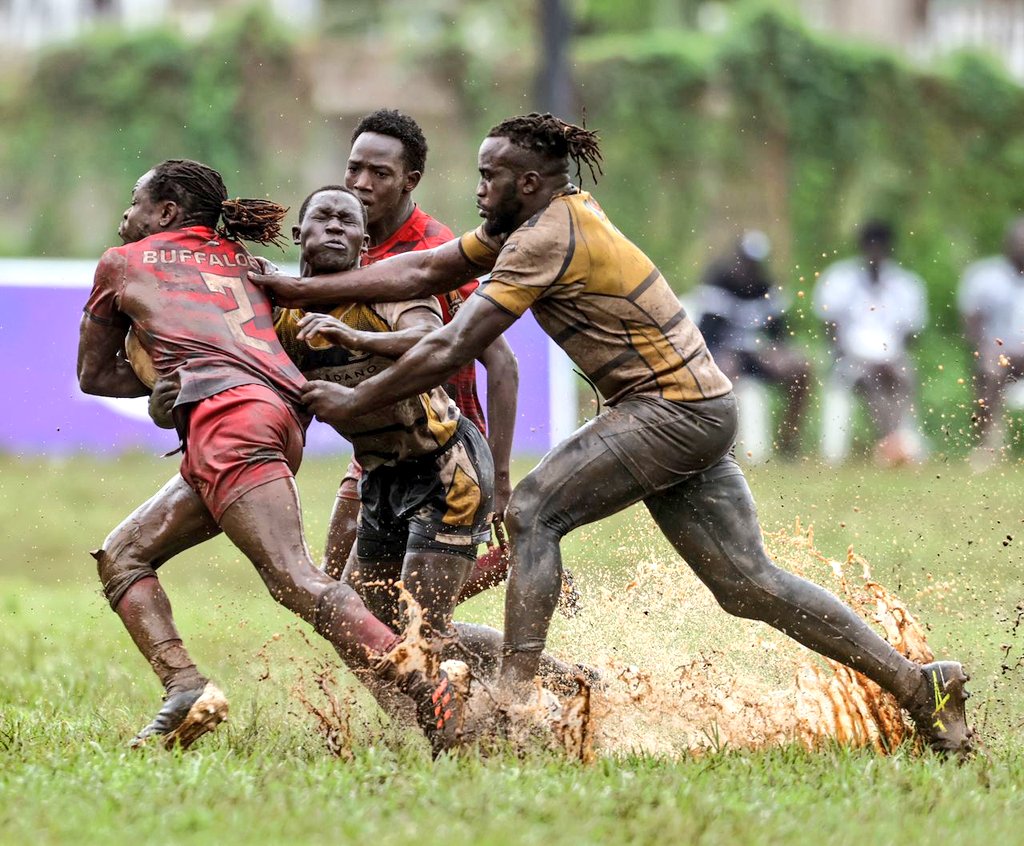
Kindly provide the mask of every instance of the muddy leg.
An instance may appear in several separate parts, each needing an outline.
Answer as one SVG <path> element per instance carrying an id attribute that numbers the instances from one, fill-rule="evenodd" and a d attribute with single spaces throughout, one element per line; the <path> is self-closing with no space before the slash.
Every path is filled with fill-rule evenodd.
<path id="1" fill-rule="evenodd" d="M 168 695 L 202 686 L 207 680 L 198 670 L 185 648 L 174 622 L 170 602 L 156 575 L 156 568 L 175 555 L 216 535 L 220 530 L 202 502 L 180 475 L 176 475 L 154 496 L 138 508 L 110 534 L 99 551 L 95 553 L 100 578 L 109 601 L 139 650 L 153 668 Z"/>

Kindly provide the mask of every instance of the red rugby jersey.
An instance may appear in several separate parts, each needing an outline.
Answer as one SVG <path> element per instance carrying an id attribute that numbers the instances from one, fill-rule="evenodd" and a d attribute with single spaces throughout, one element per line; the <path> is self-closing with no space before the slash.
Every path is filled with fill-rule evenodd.
<path id="1" fill-rule="evenodd" d="M 452 240 L 455 236 L 450 229 L 415 206 L 412 215 L 390 238 L 378 245 L 369 247 L 365 264 L 370 264 L 392 256 L 411 251 L 430 249 Z M 475 363 L 470 363 L 453 375 L 448 383 L 442 386 L 464 415 L 486 435 L 486 423 L 477 392 Z M 478 282 L 474 280 L 449 293 L 438 296 L 444 323 L 449 323 L 462 304 L 478 286 Z"/>
<path id="2" fill-rule="evenodd" d="M 84 310 L 91 319 L 107 324 L 132 325 L 160 378 L 179 371 L 182 387 L 175 405 L 190 404 L 228 389 L 245 384 L 265 384 L 274 390 L 291 405 L 302 422 L 308 419 L 301 404 L 300 389 L 306 380 L 284 351 L 274 331 L 271 305 L 265 294 L 248 280 L 247 271 L 253 259 L 241 244 L 220 237 L 209 227 L 191 227 L 160 233 L 107 251 L 122 256 L 126 264 L 123 278 L 97 278 Z"/>

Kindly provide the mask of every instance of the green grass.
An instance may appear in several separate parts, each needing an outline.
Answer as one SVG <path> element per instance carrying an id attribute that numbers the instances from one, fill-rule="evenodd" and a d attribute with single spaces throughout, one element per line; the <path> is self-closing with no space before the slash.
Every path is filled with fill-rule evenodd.
<path id="1" fill-rule="evenodd" d="M 905 597 L 931 626 L 931 645 L 968 663 L 989 753 L 961 767 L 902 752 L 889 758 L 833 746 L 812 754 L 791 746 L 756 753 L 728 750 L 674 761 L 637 755 L 606 757 L 586 768 L 543 753 L 430 762 L 422 740 L 390 730 L 361 695 L 353 708 L 353 761 L 336 760 L 327 753 L 291 689 L 329 653 L 304 642 L 301 626 L 271 602 L 250 566 L 221 538 L 170 562 L 162 576 L 192 652 L 231 694 L 232 719 L 187 754 L 126 751 L 123 743 L 151 714 L 158 701 L 158 686 L 99 593 L 89 549 L 175 470 L 174 463 L 132 454 L 112 464 L 80 457 L 61 460 L 0 458 L 0 523 L 4 530 L 0 580 L 0 843 L 418 843 L 907 843 L 924 843 L 955 836 L 959 842 L 1022 843 L 1024 814 L 1020 671 L 1015 665 L 1022 651 L 1013 623 L 1024 596 L 1021 573 L 1023 467 L 1015 465 L 978 476 L 953 463 L 885 474 L 866 465 L 833 470 L 809 463 L 762 467 L 749 473 L 766 530 L 813 523 L 817 548 L 840 559 L 850 543 L 871 562 L 876 578 Z M 583 583 L 620 591 L 639 560 L 671 556 L 641 509 L 635 509 L 568 537 L 564 555 Z M 342 461 L 310 460 L 299 474 L 311 545 L 319 548 Z M 501 590 L 466 605 L 460 617 L 499 621 Z M 556 647 L 572 641 L 561 622 L 553 632 Z M 714 609 L 706 623 L 723 624 Z"/>

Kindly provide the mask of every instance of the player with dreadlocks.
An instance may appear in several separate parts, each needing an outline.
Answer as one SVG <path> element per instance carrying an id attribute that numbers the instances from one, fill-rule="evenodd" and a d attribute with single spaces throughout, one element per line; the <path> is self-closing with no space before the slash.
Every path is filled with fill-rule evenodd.
<path id="1" fill-rule="evenodd" d="M 598 388 L 608 402 L 603 412 L 553 449 L 515 489 L 505 516 L 512 538 L 512 570 L 507 597 L 501 683 L 504 701 L 513 702 L 533 680 L 559 591 L 560 539 L 572 530 L 642 501 L 663 533 L 730 614 L 767 622 L 816 652 L 859 671 L 896 696 L 928 743 L 941 752 L 968 753 L 973 735 L 966 721 L 963 667 L 950 660 L 921 666 L 907 660 L 831 593 L 774 565 L 766 555 L 749 486 L 732 455 L 737 409 L 729 381 L 716 366 L 700 334 L 654 263 L 612 225 L 593 197 L 569 182 L 569 161 L 599 173 L 601 163 L 598 134 L 546 115 L 530 114 L 495 125 L 480 147 L 477 204 L 484 222 L 478 230 L 435 250 L 402 256 L 347 274 L 302 281 L 258 277 L 287 302 L 351 298 L 362 288 L 383 299 L 400 286 L 404 296 L 435 292 L 488 269 L 492 275 L 451 324 L 425 337 L 390 369 L 352 389 L 312 381 L 302 390 L 305 401 L 321 420 L 345 420 L 439 382 L 531 308 L 538 322 Z"/>
<path id="2" fill-rule="evenodd" d="M 199 162 L 171 159 L 148 171 L 136 184 L 118 231 L 125 246 L 108 250 L 101 259 L 81 324 L 78 364 L 79 383 L 84 392 L 108 396 L 140 396 L 149 391 L 123 355 L 129 330 L 151 360 L 155 376 L 177 391 L 172 414 L 185 450 L 179 474 L 117 527 L 94 554 L 105 595 L 165 687 L 165 703 L 152 722 L 136 735 L 134 746 L 155 735 L 186 747 L 225 718 L 228 704 L 222 693 L 197 670 L 173 622 L 169 601 L 156 576 L 156 569 L 172 556 L 223 531 L 255 566 L 274 599 L 307 621 L 355 669 L 370 666 L 414 699 L 419 719 L 436 752 L 451 745 L 457 737 L 458 704 L 444 676 L 402 671 L 387 657 L 400 638 L 373 615 L 351 587 L 322 573 L 311 559 L 305 540 L 294 474 L 300 463 L 308 415 L 300 398 L 305 380 L 276 339 L 269 300 L 246 277 L 254 261 L 236 238 L 266 243 L 277 241 L 285 208 L 261 200 L 229 200 L 220 174 Z"/>

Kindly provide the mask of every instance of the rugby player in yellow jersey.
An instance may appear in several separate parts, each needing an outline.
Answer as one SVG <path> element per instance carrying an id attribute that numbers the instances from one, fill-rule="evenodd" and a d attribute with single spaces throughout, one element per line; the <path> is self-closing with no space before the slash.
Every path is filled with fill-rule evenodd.
<path id="1" fill-rule="evenodd" d="M 441 387 L 435 387 L 335 426 L 352 443 L 354 457 L 362 468 L 355 560 L 346 565 L 344 576 L 376 616 L 400 632 L 405 623 L 395 583 L 400 580 L 423 609 L 426 623 L 446 641 L 454 638 L 476 657 L 477 670 L 489 674 L 498 668 L 502 634 L 489 626 L 452 622 L 452 611 L 476 559 L 477 544 L 489 538 L 494 472 L 490 451 L 477 425 L 464 416 Z M 274 329 L 286 352 L 307 378 L 351 387 L 387 369 L 414 341 L 442 325 L 438 300 L 430 297 L 386 303 L 320 302 L 310 314 L 294 308 L 277 311 Z M 357 266 L 359 244 L 367 243 L 364 207 L 355 192 L 342 186 L 326 186 L 311 193 L 302 204 L 292 236 L 301 249 L 302 262 L 313 277 Z M 545 683 L 559 690 L 570 687 L 575 674 L 593 672 L 542 655 L 541 663 Z M 383 707 L 394 714 L 396 701 L 383 692 L 374 674 L 353 670 L 375 694 Z M 299 328 L 316 315 L 317 331 Z"/>
<path id="2" fill-rule="evenodd" d="M 377 617 L 399 630 L 404 623 L 394 582 L 400 581 L 422 607 L 428 625 L 440 635 L 448 635 L 456 597 L 476 558 L 477 545 L 489 538 L 494 479 L 493 460 L 482 434 L 439 386 L 334 424 L 352 444 L 354 457 L 363 470 L 356 547 L 357 566 L 345 574 Z M 298 336 L 304 312 L 293 308 L 278 311 L 274 328 L 287 353 L 307 378 L 351 387 L 387 369 L 413 339 L 443 325 L 437 298 L 429 297 L 386 303 L 323 302 L 315 307 L 325 318 L 311 346 Z M 300 207 L 299 225 L 292 229 L 305 265 L 312 276 L 353 268 L 367 244 L 365 207 L 352 189 L 328 185 L 311 193 Z"/>
<path id="3" fill-rule="evenodd" d="M 732 454 L 737 408 L 729 381 L 716 366 L 700 334 L 654 263 L 612 225 L 592 196 L 571 184 L 568 164 L 600 166 L 597 135 L 548 115 L 533 114 L 509 119 L 492 128 L 480 147 L 477 204 L 485 223 L 475 232 L 433 250 L 407 254 L 350 273 L 299 280 L 256 276 L 254 280 L 272 290 L 280 304 L 364 298 L 368 290 L 376 301 L 439 292 L 488 270 L 492 274 L 451 323 L 425 337 L 388 370 L 353 389 L 314 380 L 304 388 L 304 399 L 319 418 L 339 424 L 439 383 L 511 325 L 526 309 L 598 387 L 608 404 L 602 413 L 554 448 L 515 489 L 505 517 L 512 536 L 512 570 L 507 597 L 500 694 L 506 703 L 519 697 L 536 672 L 559 591 L 560 539 L 571 530 L 643 501 L 660 529 L 730 614 L 764 621 L 817 652 L 859 671 L 895 695 L 927 742 L 939 752 L 969 753 L 973 734 L 966 721 L 963 667 L 952 660 L 919 665 L 906 659 L 831 593 L 774 565 L 764 550 L 753 498 Z M 316 332 L 318 319 L 308 317 L 303 332 Z"/>

